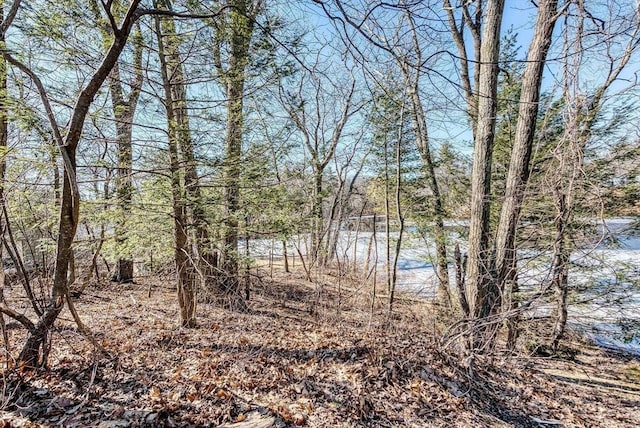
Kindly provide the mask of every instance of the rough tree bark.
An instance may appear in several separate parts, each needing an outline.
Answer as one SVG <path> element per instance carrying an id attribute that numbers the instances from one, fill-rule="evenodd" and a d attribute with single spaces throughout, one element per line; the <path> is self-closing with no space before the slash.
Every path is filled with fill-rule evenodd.
<path id="1" fill-rule="evenodd" d="M 255 20 L 263 6 L 261 0 L 252 1 L 244 0 L 228 0 L 227 21 L 221 26 L 217 25 L 213 55 L 217 70 L 225 88 L 226 96 L 226 111 L 225 160 L 223 177 L 224 197 L 224 213 L 223 242 L 221 267 L 223 272 L 216 293 L 225 305 L 240 309 L 246 307 L 240 290 L 238 249 L 239 227 L 241 166 L 243 149 L 242 145 L 244 121 L 243 107 L 245 93 L 246 71 L 250 58 L 250 48 L 255 26 Z M 221 51 L 223 43 L 228 43 L 228 55 L 226 67 L 222 64 Z"/>
<path id="2" fill-rule="evenodd" d="M 62 310 L 68 291 L 67 277 L 71 252 L 71 247 L 77 229 L 80 198 L 76 178 L 76 150 L 82 133 L 83 125 L 91 104 L 98 91 L 109 75 L 125 45 L 135 21 L 138 17 L 137 11 L 140 0 L 132 0 L 119 26 L 115 28 L 113 41 L 100 64 L 76 99 L 64 137 L 56 121 L 55 115 L 44 87 L 37 74 L 11 55 L 9 51 L 3 50 L 2 54 L 7 61 L 29 77 L 39 92 L 64 162 L 64 176 L 60 208 L 59 231 L 57 240 L 56 261 L 51 298 L 44 312 L 29 332 L 17 361 L 18 365 L 35 367 L 46 363 L 43 345 L 55 321 Z M 7 17 L 3 22 L 0 30 L 3 35 L 18 11 L 21 1 L 15 0 Z M 105 12 L 114 26 L 118 25 L 109 6 L 105 5 Z"/>
<path id="3" fill-rule="evenodd" d="M 184 133 L 175 110 L 174 76 L 175 68 L 175 53 L 171 51 L 177 47 L 169 41 L 175 36 L 171 31 L 173 27 L 172 17 L 163 18 L 155 17 L 155 27 L 158 46 L 158 54 L 161 67 L 168 131 L 168 144 L 170 161 L 171 187 L 174 227 L 174 257 L 177 274 L 177 293 L 182 325 L 186 327 L 196 327 L 195 267 L 193 255 L 188 240 L 186 199 L 183 172 L 180 164 L 179 147 L 179 142 Z M 168 2 L 158 2 L 158 6 L 169 7 Z M 166 30 L 169 35 L 164 35 Z"/>
<path id="4" fill-rule="evenodd" d="M 471 187 L 470 223 L 467 280 L 467 296 L 473 315 L 478 319 L 486 318 L 489 314 L 490 303 L 498 291 L 491 279 L 489 239 L 489 225 L 491 185 L 491 166 L 496 123 L 498 68 L 500 37 L 500 29 L 504 7 L 504 0 L 489 0 L 486 7 L 480 54 L 478 95 L 478 115 L 475 135 Z"/>
<path id="5" fill-rule="evenodd" d="M 552 36 L 556 21 L 560 15 L 557 10 L 558 0 L 544 0 L 539 2 L 537 17 L 532 40 L 530 44 L 522 80 L 518 117 L 506 182 L 506 191 L 496 235 L 495 252 L 495 271 L 493 280 L 497 283 L 498 291 L 487 296 L 485 312 L 495 314 L 501 309 L 503 297 L 513 298 L 513 290 L 517 276 L 516 243 L 516 231 L 530 173 L 530 163 L 539 108 L 540 90 L 546 56 L 552 41 Z M 512 344 L 515 340 L 515 330 L 510 335 Z M 513 308 L 515 301 L 506 302 Z M 510 330 L 515 329 L 512 324 Z"/>
<path id="6" fill-rule="evenodd" d="M 169 105 L 167 111 L 170 128 L 170 138 L 174 139 L 177 144 L 176 148 L 179 159 L 178 167 L 182 169 L 185 199 L 182 203 L 185 205 L 187 218 L 182 225 L 192 224 L 195 234 L 196 260 L 199 273 L 207 290 L 212 289 L 217 265 L 216 251 L 212 249 L 210 234 L 208 228 L 209 224 L 205 212 L 191 133 L 187 101 L 187 88 L 179 42 L 173 17 L 167 17 L 161 21 L 159 29 L 161 33 L 162 55 L 161 64 L 163 68 L 163 84 L 165 88 L 165 103 Z M 168 0 L 160 0 L 157 5 L 168 10 L 172 10 L 172 2 Z M 186 229 L 187 238 L 192 234 Z"/>
<path id="7" fill-rule="evenodd" d="M 5 230 L 4 225 L 5 201 L 4 188 L 5 182 L 6 160 L 8 120 L 7 116 L 8 112 L 7 99 L 7 63 L 4 57 L 0 57 L 0 305 L 5 305 L 4 289 L 5 287 L 5 275 L 3 254 L 4 244 L 4 234 Z M 9 356 L 9 339 L 5 322 L 4 313 L 0 312 L 0 327 L 2 332 L 5 350 Z M 4 1 L 0 1 L 0 19 L 4 20 Z M 5 46 L 5 31 L 0 32 L 0 45 Z M 9 359 L 5 358 L 8 366 Z"/>
<path id="8" fill-rule="evenodd" d="M 134 265 L 132 256 L 125 250 L 126 244 L 126 219 L 130 217 L 133 191 L 132 170 L 133 159 L 132 154 L 132 135 L 133 121 L 143 81 L 142 58 L 142 39 L 141 30 L 137 28 L 134 34 L 133 68 L 134 73 L 129 84 L 131 90 L 126 97 L 121 77 L 119 61 L 115 63 L 109 79 L 109 86 L 116 129 L 117 161 L 116 190 L 117 204 L 119 211 L 115 227 L 116 248 L 119 254 L 112 280 L 121 283 L 133 282 L 134 276 Z M 104 31 L 106 36 L 110 31 Z"/>

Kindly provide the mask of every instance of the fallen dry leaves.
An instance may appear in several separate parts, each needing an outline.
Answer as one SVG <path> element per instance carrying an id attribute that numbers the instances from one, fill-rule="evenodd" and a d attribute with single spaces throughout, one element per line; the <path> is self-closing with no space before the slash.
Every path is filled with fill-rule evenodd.
<path id="1" fill-rule="evenodd" d="M 51 370 L 32 373 L 5 372 L 0 428 L 54 426 L 79 427 L 184 427 L 217 426 L 243 428 L 302 426 L 314 427 L 545 426 L 600 426 L 613 427 L 640 426 L 640 392 L 627 386 L 639 380 L 637 363 L 592 350 L 582 352 L 570 363 L 559 360 L 521 357 L 480 365 L 471 379 L 455 358 L 436 349 L 432 308 L 427 302 L 399 301 L 392 324 L 387 326 L 384 307 L 370 319 L 365 291 L 346 290 L 339 300 L 330 282 L 323 285 L 321 301 L 312 316 L 308 306 L 318 297 L 318 289 L 294 275 L 264 281 L 254 287 L 249 313 L 231 312 L 201 303 L 197 329 L 178 328 L 175 296 L 169 279 L 150 278 L 137 285 L 108 285 L 88 291 L 75 303 L 83 318 L 110 357 L 97 357 L 90 345 L 77 331 L 69 316 L 63 317 L 54 335 L 50 360 Z M 25 332 L 15 327 L 10 330 L 14 351 Z M 589 376 L 576 376 L 582 371 L 600 382 L 589 382 Z M 153 296 L 146 297 L 152 280 Z"/>

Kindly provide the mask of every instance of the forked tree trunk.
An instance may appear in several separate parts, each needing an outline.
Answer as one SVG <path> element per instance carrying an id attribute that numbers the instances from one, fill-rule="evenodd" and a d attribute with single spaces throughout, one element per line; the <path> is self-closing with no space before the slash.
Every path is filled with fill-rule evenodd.
<path id="1" fill-rule="evenodd" d="M 174 18 L 169 18 L 164 21 L 164 27 L 166 39 L 164 48 L 167 59 L 168 73 L 170 81 L 174 118 L 178 143 L 178 150 L 184 166 L 184 180 L 185 190 L 188 197 L 187 207 L 191 212 L 195 229 L 196 240 L 195 244 L 198 252 L 201 271 L 205 277 L 205 282 L 209 282 L 210 277 L 214 272 L 215 264 L 207 220 L 201 193 L 200 180 L 197 170 L 197 164 L 194 152 L 187 102 L 187 87 L 180 53 L 180 49 Z"/>
<path id="2" fill-rule="evenodd" d="M 505 0 L 488 0 L 483 28 L 480 58 L 478 96 L 478 112 L 471 182 L 471 203 L 468 260 L 467 295 L 473 316 L 479 321 L 475 331 L 476 336 L 472 341 L 475 348 L 483 348 L 491 338 L 483 337 L 486 321 L 497 298 L 498 290 L 491 276 L 491 253 L 489 249 L 489 230 L 491 183 L 491 170 L 496 121 L 499 48 L 500 44 L 500 30 Z"/>
<path id="3" fill-rule="evenodd" d="M 29 68 L 11 56 L 10 51 L 1 51 L 7 61 L 29 76 L 37 88 L 49 119 L 64 162 L 64 174 L 56 255 L 56 263 L 51 298 L 48 305 L 36 324 L 28 334 L 17 361 L 18 365 L 33 367 L 46 364 L 45 342 L 50 331 L 63 308 L 65 298 L 68 293 L 67 277 L 72 246 L 78 223 L 80 196 L 76 179 L 76 150 L 81 137 L 85 119 L 94 98 L 113 68 L 125 46 L 133 25 L 138 17 L 136 11 L 140 0 L 131 0 L 122 20 L 121 28 L 114 32 L 114 39 L 103 60 L 78 96 L 67 126 L 67 135 L 63 138 L 55 120 L 55 116 L 44 86 L 38 76 Z M 107 14 L 112 12 L 109 5 L 105 4 Z M 14 6 L 20 3 L 16 1 Z"/>
<path id="4" fill-rule="evenodd" d="M 185 220 L 184 225 L 191 223 L 195 231 L 195 244 L 197 252 L 197 260 L 198 270 L 204 281 L 205 289 L 209 290 L 214 287 L 215 271 L 217 264 L 215 253 L 212 248 L 206 215 L 202 198 L 199 178 L 191 134 L 187 101 L 187 88 L 182 63 L 182 57 L 180 53 L 180 45 L 173 17 L 164 17 L 161 22 L 159 29 L 162 39 L 163 63 L 166 68 L 163 79 L 166 75 L 165 103 L 171 104 L 171 133 L 176 141 L 178 154 L 180 161 L 179 166 L 182 170 L 186 198 L 183 202 L 186 210 L 185 215 L 191 217 L 190 221 Z M 171 11 L 171 2 L 166 0 L 158 0 L 158 5 Z M 190 233 L 185 228 L 185 232 L 189 238 Z"/>

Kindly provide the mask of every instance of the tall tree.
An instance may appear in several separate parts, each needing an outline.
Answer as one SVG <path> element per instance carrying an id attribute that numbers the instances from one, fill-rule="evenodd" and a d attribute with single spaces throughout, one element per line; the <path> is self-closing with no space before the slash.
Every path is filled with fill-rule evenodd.
<path id="1" fill-rule="evenodd" d="M 133 163 L 132 148 L 132 137 L 133 123 L 143 82 L 143 69 L 142 65 L 143 45 L 142 33 L 138 25 L 133 32 L 133 54 L 132 73 L 128 83 L 124 82 L 123 64 L 121 58 L 115 63 L 108 80 L 113 116 L 115 121 L 117 158 L 116 191 L 116 203 L 118 211 L 116 219 L 115 230 L 116 252 L 118 257 L 112 279 L 120 283 L 133 282 L 134 264 L 127 238 L 127 220 L 131 215 L 131 208 L 133 191 L 132 170 Z M 108 49 L 108 42 L 113 36 L 113 29 L 107 20 L 100 16 L 100 11 L 97 3 L 91 2 L 92 11 L 102 34 L 104 46 Z M 122 2 L 118 1 L 114 5 L 114 9 L 118 10 L 122 9 Z M 128 94 L 125 86 L 129 87 Z"/>
<path id="2" fill-rule="evenodd" d="M 16 58 L 6 49 L 1 52 L 6 61 L 18 69 L 32 80 L 39 94 L 47 115 L 64 163 L 64 176 L 60 207 L 59 230 L 56 248 L 56 261 L 51 298 L 44 312 L 35 324 L 27 325 L 29 332 L 18 359 L 19 364 L 35 367 L 46 362 L 42 359 L 44 350 L 43 346 L 50 331 L 69 296 L 67 278 L 72 253 L 71 248 L 78 224 L 80 197 L 76 175 L 77 166 L 76 153 L 80 140 L 85 119 L 95 95 L 108 77 L 124 47 L 135 22 L 139 15 L 137 11 L 140 1 L 132 0 L 119 24 L 110 3 L 104 5 L 103 10 L 113 29 L 114 38 L 101 63 L 77 96 L 68 124 L 64 130 L 59 126 L 46 89 L 37 73 Z M 10 26 L 18 11 L 21 1 L 15 0 L 1 26 L 2 32 L 6 34 L 6 29 Z"/>
<path id="3" fill-rule="evenodd" d="M 220 283 L 219 293 L 231 307 L 243 307 L 244 303 L 239 290 L 239 258 L 238 254 L 239 220 L 238 216 L 241 208 L 240 193 L 243 145 L 245 84 L 247 77 L 247 69 L 250 59 L 250 50 L 257 19 L 264 6 L 263 0 L 228 0 L 224 15 L 214 22 L 215 34 L 213 49 L 214 64 L 225 90 L 226 100 L 226 119 L 225 152 L 223 180 L 224 194 L 224 215 L 222 265 L 223 276 Z"/>
<path id="4" fill-rule="evenodd" d="M 173 17 L 160 18 L 154 17 L 163 87 L 168 133 L 169 162 L 174 228 L 174 241 L 175 245 L 174 256 L 177 274 L 177 290 L 182 326 L 193 328 L 196 324 L 196 267 L 188 233 L 187 193 L 188 181 L 192 189 L 198 186 L 197 179 L 186 172 L 196 173 L 193 163 L 186 107 L 186 92 L 183 79 L 181 61 Z M 157 1 L 157 6 L 171 10 L 170 1 Z M 180 154 L 191 161 L 182 163 Z"/>
<path id="5" fill-rule="evenodd" d="M 517 271 L 516 242 L 516 233 L 530 172 L 530 166 L 540 102 L 540 91 L 544 67 L 548 51 L 551 44 L 554 27 L 559 16 L 557 0 L 546 0 L 539 3 L 533 38 L 530 44 L 520 90 L 519 107 L 513 144 L 511 150 L 508 173 L 506 179 L 506 191 L 496 234 L 495 251 L 495 271 L 493 280 L 498 284 L 481 304 L 485 306 L 482 313 L 496 314 L 501 310 L 503 296 L 512 296 Z M 515 330 L 510 335 L 512 344 L 515 339 Z"/>
<path id="6" fill-rule="evenodd" d="M 490 233 L 489 226 L 490 211 L 491 169 L 496 120 L 498 71 L 500 39 L 500 30 L 504 8 L 504 0 L 488 0 L 483 22 L 478 85 L 477 119 L 475 130 L 473 162 L 471 180 L 471 195 L 467 289 L 467 295 L 474 317 L 483 318 L 489 315 L 486 303 L 497 292 L 491 281 L 489 238 Z"/>
<path id="7" fill-rule="evenodd" d="M 616 9 L 620 5 L 609 5 L 610 9 L 605 11 L 619 18 L 615 21 L 610 21 L 602 24 L 587 7 L 583 0 L 579 0 L 573 5 L 574 11 L 565 17 L 564 45 L 564 55 L 567 60 L 563 67 L 563 132 L 554 151 L 552 186 L 555 211 L 553 256 L 551 270 L 551 287 L 556 293 L 556 307 L 555 322 L 551 343 L 552 348 L 556 351 L 564 334 L 568 317 L 569 271 L 569 259 L 573 246 L 571 235 L 573 222 L 578 200 L 578 191 L 581 183 L 584 179 L 584 168 L 585 150 L 593 135 L 594 127 L 601 116 L 602 107 L 607 100 L 607 93 L 619 79 L 635 53 L 640 49 L 640 4 L 630 9 Z M 601 83 L 592 88 L 589 94 L 585 96 L 581 76 L 586 59 L 585 39 L 590 36 L 600 38 L 608 63 Z"/>
<path id="8" fill-rule="evenodd" d="M 326 183 L 327 169 L 334 157 L 339 143 L 344 141 L 347 123 L 361 108 L 354 98 L 356 90 L 355 80 L 350 77 L 348 81 L 340 84 L 332 84 L 319 63 L 314 66 L 316 75 L 305 73 L 299 80 L 295 93 L 291 93 L 280 87 L 280 99 L 290 118 L 300 134 L 306 151 L 310 158 L 309 162 L 312 172 L 311 232 L 310 259 L 312 264 L 322 264 L 328 260 L 322 252 L 326 229 L 324 209 L 327 194 Z M 341 102 L 335 102 L 335 98 L 339 98 Z"/>
<path id="9" fill-rule="evenodd" d="M 5 178 L 8 134 L 8 116 L 7 71 L 7 63 L 4 57 L 0 57 L 0 62 L 0 305 L 5 305 L 5 299 L 4 295 L 5 283 L 4 251 L 5 233 L 4 217 L 5 209 Z M 8 337 L 4 315 L 0 310 L 0 327 L 2 331 L 4 343 L 8 351 Z M 0 18 L 4 24 L 5 20 L 4 7 L 4 0 L 0 0 Z M 3 26 L 0 30 L 0 44 L 4 47 L 6 28 Z"/>

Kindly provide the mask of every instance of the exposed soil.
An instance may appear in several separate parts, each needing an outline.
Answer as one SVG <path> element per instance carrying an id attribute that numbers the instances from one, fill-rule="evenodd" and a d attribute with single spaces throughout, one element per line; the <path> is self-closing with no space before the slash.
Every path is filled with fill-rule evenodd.
<path id="1" fill-rule="evenodd" d="M 270 427 L 306 426 L 313 427 L 508 427 L 629 427 L 640 426 L 640 362 L 629 357 L 612 355 L 575 341 L 567 344 L 574 352 L 566 359 L 523 355 L 475 361 L 473 372 L 450 349 L 442 349 L 437 340 L 440 323 L 430 302 L 400 298 L 389 322 L 382 299 L 371 318 L 369 308 L 369 290 L 338 287 L 336 277 L 326 277 L 322 287 L 304 281 L 304 274 L 278 275 L 255 280 L 247 314 L 200 304 L 197 329 L 179 328 L 176 298 L 169 279 L 148 278 L 137 284 L 110 284 L 90 289 L 75 302 L 80 315 L 110 356 L 101 356 L 78 331 L 69 314 L 65 312 L 53 336 L 49 370 L 32 372 L 6 371 L 3 376 L 0 427 L 24 426 L 141 427 L 183 426 Z M 10 322 L 11 350 L 14 355 L 25 330 Z M 17 300 L 8 292 L 9 302 Z"/>

